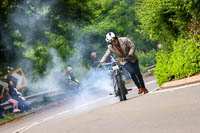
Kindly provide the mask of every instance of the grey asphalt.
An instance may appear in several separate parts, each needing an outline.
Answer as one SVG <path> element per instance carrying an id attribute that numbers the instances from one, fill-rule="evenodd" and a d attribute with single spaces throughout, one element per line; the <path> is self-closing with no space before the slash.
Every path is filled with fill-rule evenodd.
<path id="1" fill-rule="evenodd" d="M 56 133 L 110 133 L 131 133 L 135 132 L 140 133 L 171 133 L 169 132 L 178 133 L 198 133 L 200 130 L 200 120 L 199 118 L 200 114 L 199 109 L 200 111 L 200 95 L 199 97 L 200 92 L 199 85 L 174 90 L 162 92 L 155 92 L 140 96 L 137 96 L 137 91 L 134 89 L 129 95 L 127 101 L 123 102 L 119 102 L 118 98 L 114 98 L 113 96 L 109 96 L 93 103 L 87 104 L 81 107 L 77 108 L 70 106 L 63 107 L 63 106 L 28 116 L 21 120 L 14 122 L 8 124 L 0 127 L 0 132 L 3 133 L 16 132 L 23 133 Z M 155 80 L 150 78 L 146 80 L 148 90 L 154 90 L 159 86 L 152 80 Z M 133 86 L 130 82 L 127 86 Z"/>

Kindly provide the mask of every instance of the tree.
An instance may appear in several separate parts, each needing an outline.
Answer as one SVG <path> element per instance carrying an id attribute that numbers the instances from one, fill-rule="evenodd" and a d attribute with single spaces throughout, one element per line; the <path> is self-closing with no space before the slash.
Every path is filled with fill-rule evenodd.
<path id="1" fill-rule="evenodd" d="M 144 51 L 145 53 L 151 51 L 151 50 L 156 48 L 155 42 L 151 41 L 149 41 L 149 39 L 138 32 L 137 33 L 139 23 L 138 22 L 135 15 L 136 15 L 135 10 L 135 3 L 134 1 L 124 0 L 110 0 L 109 2 L 105 0 L 101 0 L 103 1 L 93 1 L 89 4 L 90 8 L 94 7 L 94 11 L 95 18 L 93 19 L 92 20 L 90 25 L 86 26 L 81 30 L 84 34 L 83 41 L 85 42 L 83 43 L 87 45 L 87 48 L 84 47 L 84 57 L 87 57 L 84 61 L 84 63 L 89 61 L 87 58 L 89 58 L 91 52 L 96 51 L 98 56 L 99 54 L 100 56 L 105 52 L 106 46 L 105 37 L 106 33 L 111 31 L 116 33 L 116 35 L 129 37 L 134 43 L 135 44 L 138 51 Z"/>
<path id="2" fill-rule="evenodd" d="M 146 0 L 147 1 L 138 0 L 137 8 L 137 15 L 140 22 L 141 32 L 144 34 L 149 35 L 150 39 L 159 41 L 163 44 L 162 49 L 158 52 L 157 57 L 157 63 L 155 71 L 156 77 L 158 79 L 158 83 L 161 84 L 170 80 L 183 78 L 186 77 L 191 76 L 200 71 L 199 49 L 200 22 L 199 24 L 200 15 L 199 10 L 200 12 L 200 2 L 196 0 Z"/>

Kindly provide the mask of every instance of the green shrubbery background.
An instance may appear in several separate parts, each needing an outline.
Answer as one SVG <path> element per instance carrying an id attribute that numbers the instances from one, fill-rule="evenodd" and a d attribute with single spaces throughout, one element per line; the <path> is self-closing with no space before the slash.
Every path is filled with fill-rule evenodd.
<path id="1" fill-rule="evenodd" d="M 178 39 L 178 40 L 174 42 L 172 46 L 173 50 L 170 52 L 163 49 L 158 52 L 157 55 L 157 62 L 155 70 L 155 74 L 158 80 L 159 85 L 161 85 L 163 83 L 173 79 L 180 79 L 182 78 L 191 76 L 197 73 L 198 72 L 200 72 L 200 44 L 194 39 L 190 39 L 186 40 L 182 39 Z"/>
<path id="2" fill-rule="evenodd" d="M 160 85 L 165 82 L 169 81 L 173 79 L 179 79 L 191 76 L 199 72 L 200 72 L 200 45 L 199 41 L 200 29 L 200 1 L 194 0 L 148 0 L 142 1 L 144 0 L 139 0 L 137 6 L 137 16 L 140 23 L 140 32 L 148 36 L 151 40 L 155 40 L 162 44 L 161 48 L 157 54 L 156 59 L 157 65 L 156 63 L 155 73 L 157 80 L 158 84 Z"/>
<path id="3" fill-rule="evenodd" d="M 69 64 L 76 67 L 81 65 L 81 68 L 74 69 L 78 75 L 85 75 L 86 68 L 90 68 L 90 56 L 91 52 L 97 52 L 99 60 L 106 50 L 107 46 L 105 39 L 105 34 L 110 31 L 115 32 L 119 37 L 126 36 L 135 44 L 140 65 L 143 70 L 147 67 L 156 63 L 155 75 L 159 84 L 175 79 L 179 79 L 193 75 L 199 72 L 199 63 L 200 7 L 200 0 L 108 0 L 81 0 L 71 0 L 67 1 L 59 0 L 53 4 L 51 0 L 42 1 L 36 0 L 1 0 L 0 3 L 0 57 L 0 75 L 3 75 L 9 65 L 14 68 L 23 67 L 25 73 L 34 79 L 38 80 L 47 75 L 54 66 L 58 66 L 58 60 L 62 62 L 58 69 L 64 69 Z M 162 44 L 162 48 L 157 52 L 157 44 Z M 154 59 L 157 53 L 157 60 Z M 23 18 L 22 22 L 19 18 Z M 58 59 L 55 59 L 56 55 Z M 79 55 L 75 53 L 80 53 Z"/>
<path id="4" fill-rule="evenodd" d="M 145 69 L 148 69 L 146 68 L 152 65 L 156 64 L 156 55 L 157 51 L 154 49 L 146 53 L 141 51 L 137 52 L 137 55 L 139 60 L 140 68 L 143 70 L 141 71 L 145 71 Z"/>
<path id="5" fill-rule="evenodd" d="M 136 17 L 136 1 L 130 0 L 76 0 L 57 0 L 53 2 L 50 0 L 41 1 L 43 0 L 1 0 L 0 3 L 0 61 L 0 76 L 6 75 L 8 66 L 15 68 L 22 67 L 25 73 L 30 80 L 39 80 L 49 74 L 53 68 L 60 69 L 65 69 L 68 65 L 72 66 L 75 73 L 78 77 L 84 76 L 86 72 L 90 67 L 90 56 L 91 52 L 96 52 L 99 59 L 103 56 L 107 48 L 107 44 L 105 40 L 105 34 L 111 31 L 115 32 L 118 37 L 128 37 L 135 45 L 139 55 L 141 58 L 141 66 L 145 67 L 148 64 L 152 64 L 152 60 L 155 60 L 155 56 L 156 52 L 153 52 L 154 59 L 149 58 L 148 55 L 151 54 L 152 49 L 156 49 L 156 41 L 151 41 L 148 37 L 143 35 L 137 31 L 139 23 Z"/>

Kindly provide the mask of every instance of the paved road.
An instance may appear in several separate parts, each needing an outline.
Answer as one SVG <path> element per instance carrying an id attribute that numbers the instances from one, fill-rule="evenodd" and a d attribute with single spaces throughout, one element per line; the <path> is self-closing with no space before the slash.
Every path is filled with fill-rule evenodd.
<path id="1" fill-rule="evenodd" d="M 200 114 L 199 109 L 200 111 L 200 98 L 199 94 L 200 94 L 199 84 L 195 84 L 188 87 L 182 88 L 170 89 L 157 92 L 153 92 L 142 96 L 136 97 L 137 91 L 133 90 L 128 96 L 129 100 L 122 102 L 112 96 L 107 96 L 96 99 L 88 103 L 85 103 L 78 106 L 70 105 L 62 106 L 49 110 L 32 115 L 18 121 L 7 124 L 1 127 L 0 128 L 1 133 L 11 133 L 15 132 L 22 133 L 22 132 L 27 133 L 56 133 L 54 132 L 63 133 L 123 133 L 131 133 L 135 132 L 140 133 L 147 133 L 151 132 L 156 133 L 167 133 L 171 132 L 176 133 L 196 133 L 200 131 L 200 120 L 199 118 Z M 149 89 L 153 90 L 158 87 L 154 79 L 155 78 L 149 78 L 145 81 Z M 132 86 L 130 82 L 127 86 Z"/>

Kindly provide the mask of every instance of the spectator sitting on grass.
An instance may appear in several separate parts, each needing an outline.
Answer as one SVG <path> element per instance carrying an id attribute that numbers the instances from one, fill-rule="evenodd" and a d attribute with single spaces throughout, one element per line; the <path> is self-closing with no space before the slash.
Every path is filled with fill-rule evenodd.
<path id="1" fill-rule="evenodd" d="M 24 98 L 22 98 L 22 94 L 15 89 L 17 88 L 14 88 L 14 82 L 12 80 L 8 81 L 9 86 L 8 84 L 9 92 L 10 96 L 14 99 L 18 101 L 18 105 L 20 110 L 21 110 L 21 112 L 27 111 L 32 109 L 32 107 L 28 104 L 26 103 Z"/>

